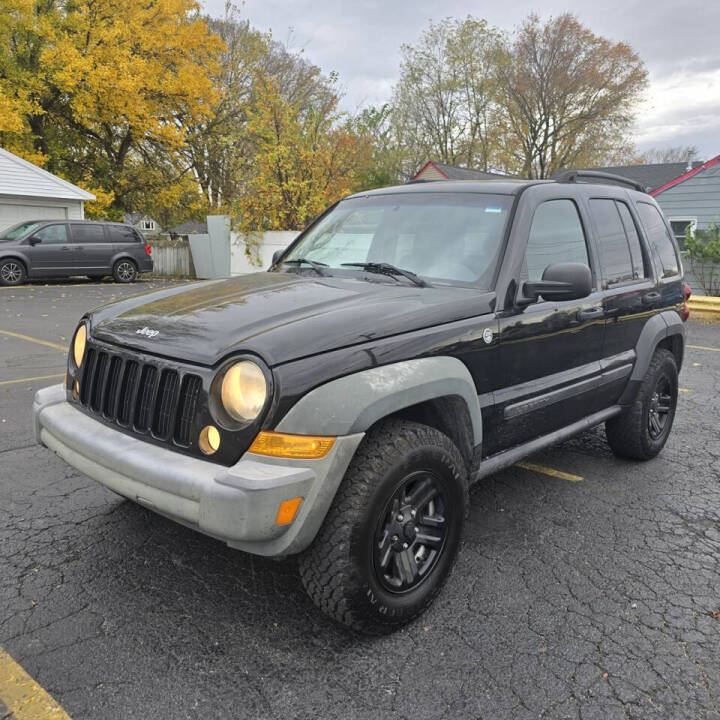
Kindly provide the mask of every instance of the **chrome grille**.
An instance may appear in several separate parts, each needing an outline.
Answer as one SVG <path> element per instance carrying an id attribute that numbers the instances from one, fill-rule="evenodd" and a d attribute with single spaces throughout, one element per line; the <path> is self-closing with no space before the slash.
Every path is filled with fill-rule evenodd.
<path id="1" fill-rule="evenodd" d="M 142 434 L 150 433 L 157 439 L 174 442 L 184 446 L 190 445 L 193 424 L 203 380 L 198 375 L 181 372 L 173 368 L 161 367 L 161 363 L 144 362 L 95 347 L 88 347 L 82 373 L 79 401 L 88 411 L 116 424 Z"/>

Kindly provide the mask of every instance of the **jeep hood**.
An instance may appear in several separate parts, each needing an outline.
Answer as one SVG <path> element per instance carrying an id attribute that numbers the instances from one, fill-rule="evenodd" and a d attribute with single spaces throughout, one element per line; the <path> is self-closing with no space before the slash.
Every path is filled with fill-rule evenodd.
<path id="1" fill-rule="evenodd" d="M 495 295 L 464 287 L 436 287 L 422 288 L 383 279 L 377 282 L 345 277 L 312 277 L 287 273 L 260 272 L 219 281 L 206 282 L 133 297 L 96 310 L 90 315 L 90 335 L 100 340 L 149 353 L 211 366 L 234 352 L 256 353 L 271 366 L 323 352 L 491 312 Z"/>

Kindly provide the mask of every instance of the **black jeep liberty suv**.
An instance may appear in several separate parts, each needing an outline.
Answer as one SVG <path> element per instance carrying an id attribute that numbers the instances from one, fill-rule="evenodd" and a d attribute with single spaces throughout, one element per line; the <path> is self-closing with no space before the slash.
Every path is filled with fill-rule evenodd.
<path id="1" fill-rule="evenodd" d="M 244 551 L 267 556 L 298 554 L 301 579 L 312 600 L 327 614 L 350 627 L 373 634 L 391 630 L 419 615 L 437 595 L 458 553 L 470 484 L 540 449 L 604 422 L 610 448 L 621 457 L 644 461 L 656 456 L 667 440 L 675 414 L 689 293 L 671 230 L 654 200 L 639 186 L 617 177 L 576 171 L 552 181 L 417 182 L 346 197 L 321 215 L 275 261 L 269 271 L 168 289 L 119 301 L 84 315 L 72 340 L 66 384 L 40 390 L 33 403 L 38 440 L 79 470 L 123 496 Z"/>

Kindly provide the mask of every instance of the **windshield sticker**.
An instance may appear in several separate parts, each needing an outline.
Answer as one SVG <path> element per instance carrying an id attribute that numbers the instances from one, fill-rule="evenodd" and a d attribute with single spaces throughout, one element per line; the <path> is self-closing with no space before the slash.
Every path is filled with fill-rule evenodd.
<path id="1" fill-rule="evenodd" d="M 484 209 L 486 213 L 499 213 L 503 212 L 501 207 L 493 206 L 488 206 Z"/>

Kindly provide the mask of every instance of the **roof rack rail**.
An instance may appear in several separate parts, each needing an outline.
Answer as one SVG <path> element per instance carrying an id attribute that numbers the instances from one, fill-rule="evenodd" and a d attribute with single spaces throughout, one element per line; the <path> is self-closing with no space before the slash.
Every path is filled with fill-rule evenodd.
<path id="1" fill-rule="evenodd" d="M 575 183 L 580 179 L 586 178 L 590 180 L 603 180 L 618 184 L 625 185 L 644 193 L 648 193 L 648 188 L 640 183 L 625 177 L 611 173 L 593 170 L 568 170 L 557 174 L 553 179 L 559 183 Z"/>

